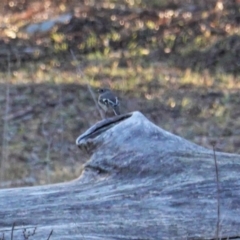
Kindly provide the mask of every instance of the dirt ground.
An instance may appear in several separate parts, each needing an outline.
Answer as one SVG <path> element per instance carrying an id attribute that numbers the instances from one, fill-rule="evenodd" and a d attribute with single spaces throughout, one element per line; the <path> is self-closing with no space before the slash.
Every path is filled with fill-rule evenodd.
<path id="1" fill-rule="evenodd" d="M 87 156 L 75 146 L 75 139 L 93 124 L 101 119 L 86 86 L 90 84 L 95 93 L 99 86 L 109 86 L 120 96 L 122 112 L 139 110 L 153 122 L 164 129 L 211 149 L 214 142 L 217 150 L 240 154 L 240 75 L 239 1 L 222 0 L 198 1 L 139 1 L 76 1 L 72 0 L 42 1 L 1 1 L 0 11 L 5 11 L 0 17 L 1 26 L 0 37 L 0 136 L 2 140 L 1 149 L 0 188 L 45 184 L 66 181 L 80 176 L 83 163 L 87 161 Z M 78 61 L 74 60 L 72 52 Z"/>

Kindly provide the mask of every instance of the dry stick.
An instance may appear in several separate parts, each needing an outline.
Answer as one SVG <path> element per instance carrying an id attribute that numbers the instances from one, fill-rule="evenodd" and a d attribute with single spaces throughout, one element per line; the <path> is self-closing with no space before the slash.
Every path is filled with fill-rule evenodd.
<path id="1" fill-rule="evenodd" d="M 5 236 L 3 232 L 2 234 L 2 238 L 0 238 L 1 240 L 5 240 Z"/>
<path id="2" fill-rule="evenodd" d="M 12 226 L 11 233 L 11 240 L 13 240 L 13 234 L 15 226 L 15 221 Z"/>
<path id="3" fill-rule="evenodd" d="M 47 149 L 46 164 L 46 165 L 47 181 L 49 185 L 51 183 L 50 174 L 50 168 L 51 160 L 50 156 L 51 146 L 52 141 L 51 140 L 52 140 L 50 136 L 50 140 L 49 141 L 48 139 L 47 146 L 48 146 Z"/>
<path id="4" fill-rule="evenodd" d="M 23 229 L 23 233 L 24 239 L 29 239 L 29 237 L 34 236 L 36 232 L 37 228 L 38 227 L 34 227 L 32 232 L 31 233 L 29 229 L 28 232 L 26 228 Z"/>
<path id="5" fill-rule="evenodd" d="M 10 57 L 10 53 L 8 53 L 8 75 L 6 81 L 6 97 L 5 112 L 4 125 L 3 130 L 2 149 L 2 158 L 0 162 L 0 180 L 2 180 L 3 181 L 5 177 L 5 164 L 8 159 L 9 152 L 8 145 L 7 132 L 8 134 L 8 121 L 7 117 L 9 112 L 9 96 L 10 86 L 9 84 L 11 75 Z"/>
<path id="6" fill-rule="evenodd" d="M 61 131 L 60 142 L 60 148 L 61 146 L 60 153 L 60 162 L 62 162 L 63 156 L 63 141 L 64 143 L 63 134 L 63 127 L 64 129 L 63 124 L 63 104 L 62 91 L 62 87 L 60 83 L 58 84 L 59 96 L 59 104 L 58 102 L 59 106 L 60 110 L 59 109 L 60 115 L 60 127 Z"/>
<path id="7" fill-rule="evenodd" d="M 50 132 L 50 135 L 46 129 L 45 131 L 45 127 L 46 126 L 42 125 L 42 132 L 46 139 L 47 143 L 47 150 L 45 164 L 46 162 L 46 166 L 45 170 L 46 168 L 47 183 L 49 184 L 51 183 L 50 172 L 51 157 L 50 155 L 51 147 L 53 140 L 53 135 L 55 131 L 56 127 L 54 128 L 52 132 Z"/>
<path id="8" fill-rule="evenodd" d="M 98 105 L 95 94 L 94 93 L 88 81 L 86 82 L 89 93 L 90 92 L 92 99 L 93 99 L 97 109 L 102 119 L 104 119 L 104 116 L 101 110 Z M 80 67 L 80 65 L 75 55 L 72 50 L 70 50 L 73 60 L 77 62 L 77 72 L 82 78 L 84 77 L 84 73 L 82 71 Z"/>
<path id="9" fill-rule="evenodd" d="M 215 165 L 216 176 L 217 190 L 217 219 L 216 234 L 216 238 L 217 240 L 221 238 L 219 238 L 220 226 L 220 194 L 219 179 L 219 175 L 217 162 L 215 148 L 215 144 L 211 145 L 213 146 L 214 159 Z"/>
<path id="10" fill-rule="evenodd" d="M 53 229 L 52 229 L 47 239 L 48 240 L 49 240 L 51 236 L 53 233 Z"/>
<path id="11" fill-rule="evenodd" d="M 29 106 L 22 110 L 16 111 L 18 112 L 11 113 L 8 115 L 3 117 L 3 119 L 8 121 L 11 120 L 12 120 L 23 117 L 26 115 L 30 114 L 34 111 L 34 107 L 40 104 L 36 104 L 33 106 Z"/>

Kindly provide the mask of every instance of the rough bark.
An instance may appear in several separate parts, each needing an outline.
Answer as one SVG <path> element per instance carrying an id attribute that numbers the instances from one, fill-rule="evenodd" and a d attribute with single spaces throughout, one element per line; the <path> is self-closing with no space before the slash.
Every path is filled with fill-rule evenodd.
<path id="1" fill-rule="evenodd" d="M 72 182 L 54 185 L 0 190 L 0 237 L 4 232 L 5 239 L 10 239 L 13 231 L 13 239 L 24 239 L 24 229 L 31 231 L 36 227 L 34 235 L 28 239 L 70 239 L 85 239 L 89 240 L 106 239 L 216 239 L 216 226 L 218 221 L 217 208 L 217 195 L 216 178 L 213 151 L 206 149 L 168 132 L 154 125 L 139 112 L 119 116 L 99 122 L 78 138 L 76 142 L 81 149 L 88 152 L 90 157 L 80 177 Z M 220 239 L 240 236 L 240 155 L 230 154 L 217 152 L 216 155 L 219 171 L 220 199 L 220 229 L 219 234 Z M 53 229 L 52 236 L 48 236 Z M 11 230 L 14 222 L 14 231 Z"/>

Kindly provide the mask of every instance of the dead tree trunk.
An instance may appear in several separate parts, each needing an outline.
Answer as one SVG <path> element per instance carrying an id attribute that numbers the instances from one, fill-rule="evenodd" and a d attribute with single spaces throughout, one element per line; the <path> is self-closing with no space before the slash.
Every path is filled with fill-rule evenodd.
<path id="1" fill-rule="evenodd" d="M 0 240 L 3 233 L 5 239 L 28 239 L 27 235 L 34 234 L 29 239 L 76 239 L 91 240 L 102 239 L 106 240 L 117 239 L 216 239 L 217 235 L 222 238 L 240 237 L 240 156 L 226 153 L 216 153 L 219 171 L 220 199 L 220 216 L 218 220 L 217 207 L 217 195 L 216 178 L 213 151 L 203 148 L 161 129 L 150 122 L 139 111 L 134 113 L 115 117 L 98 123 L 78 138 L 76 142 L 79 147 L 89 153 L 90 158 L 86 165 L 82 174 L 78 179 L 66 184 L 0 190 Z M 216 233 L 216 227 L 219 219 L 220 230 Z M 14 231 L 11 230 L 14 223 Z"/>

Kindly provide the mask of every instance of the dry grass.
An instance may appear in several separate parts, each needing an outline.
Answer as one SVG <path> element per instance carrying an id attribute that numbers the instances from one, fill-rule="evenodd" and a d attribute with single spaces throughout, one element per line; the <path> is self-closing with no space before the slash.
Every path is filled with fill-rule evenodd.
<path id="1" fill-rule="evenodd" d="M 21 69 L 12 73 L 10 84 L 10 111 L 8 115 L 8 147 L 9 157 L 5 167 L 5 181 L 31 177 L 35 180 L 34 184 L 43 184 L 70 180 L 80 175 L 82 163 L 87 159 L 75 146 L 75 138 L 91 125 L 100 119 L 98 112 L 88 92 L 85 79 L 79 79 L 74 72 L 57 70 L 50 67 L 43 67 L 43 64 L 30 64 L 29 68 Z M 203 75 L 189 70 L 183 71 L 165 66 L 159 63 L 145 68 L 137 66 L 126 69 L 114 67 L 95 62 L 94 66 L 90 64 L 84 69 L 85 78 L 90 80 L 93 90 L 102 84 L 111 86 L 122 99 L 122 106 L 125 111 L 131 111 L 138 110 L 144 113 L 151 120 L 161 127 L 204 146 L 211 147 L 210 140 L 217 139 L 217 148 L 223 151 L 239 153 L 239 145 L 238 132 L 240 120 L 238 91 L 239 79 L 229 75 L 219 75 L 219 81 L 207 72 Z M 6 117 L 4 113 L 5 97 L 1 100 L 1 116 Z M 5 96 L 5 87 L 2 87 L 1 96 Z M 23 114 L 18 115 L 22 110 Z M 30 106 L 31 111 L 27 111 Z M 2 126 L 0 130 L 3 134 Z"/>

